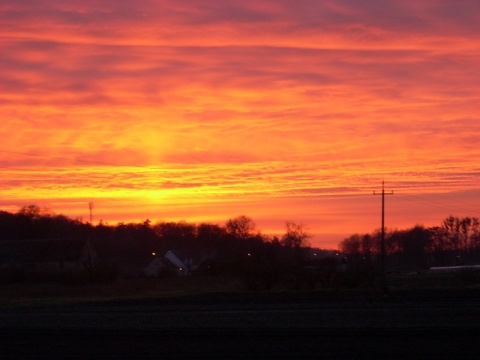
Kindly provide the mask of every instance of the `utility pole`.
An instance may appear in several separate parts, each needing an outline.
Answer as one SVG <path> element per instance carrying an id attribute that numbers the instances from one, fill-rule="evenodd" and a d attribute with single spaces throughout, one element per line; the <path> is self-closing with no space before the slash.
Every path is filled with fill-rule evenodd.
<path id="1" fill-rule="evenodd" d="M 89 274 L 90 282 L 92 283 L 94 279 L 93 275 L 93 266 L 91 252 L 91 242 L 90 242 L 91 234 L 87 237 L 86 245 L 87 257 L 87 266 Z M 93 202 L 89 202 L 89 211 L 90 225 L 89 234 L 90 234 L 92 233 L 93 229 L 93 209 L 94 205 Z"/>
<path id="2" fill-rule="evenodd" d="M 393 191 L 387 192 L 385 192 L 384 183 L 384 181 L 382 181 L 382 189 L 381 193 L 375 192 L 374 190 L 373 195 L 381 195 L 382 197 L 382 202 L 381 225 L 381 275 L 383 280 L 383 284 L 385 287 L 385 259 L 386 255 L 385 246 L 385 224 L 384 220 L 385 212 L 385 195 L 393 195 Z"/>

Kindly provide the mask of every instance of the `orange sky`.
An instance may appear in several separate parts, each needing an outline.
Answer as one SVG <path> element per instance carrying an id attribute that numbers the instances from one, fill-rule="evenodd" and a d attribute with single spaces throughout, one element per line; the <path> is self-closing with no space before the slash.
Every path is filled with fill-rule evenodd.
<path id="1" fill-rule="evenodd" d="M 387 197 L 387 227 L 406 228 L 416 224 L 437 225 L 448 215 L 479 216 L 480 184 L 480 2 L 476 0 L 377 1 L 337 0 L 333 1 L 241 0 L 170 1 L 122 0 L 68 2 L 19 0 L 0 4 L 0 126 L 2 138 L 0 146 L 0 209 L 16 211 L 21 206 L 34 203 L 71 217 L 88 219 L 88 202 L 94 202 L 94 219 L 108 222 L 158 220 L 222 223 L 242 213 L 253 218 L 263 233 L 283 234 L 286 219 L 307 225 L 315 236 L 312 244 L 332 249 L 346 236 L 358 232 L 370 232 L 380 226 L 380 197 L 371 194 L 381 189 L 382 179 L 396 195 Z"/>

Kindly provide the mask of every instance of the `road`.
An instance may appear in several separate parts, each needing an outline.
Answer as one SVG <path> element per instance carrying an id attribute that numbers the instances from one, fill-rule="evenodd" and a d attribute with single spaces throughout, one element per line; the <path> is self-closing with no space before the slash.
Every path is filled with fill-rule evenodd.
<path id="1" fill-rule="evenodd" d="M 0 359 L 17 358 L 21 359 L 110 358 L 126 359 L 139 358 L 285 358 L 372 359 L 376 358 L 399 359 L 415 358 L 442 359 L 480 359 L 480 302 L 475 298 L 414 300 L 331 300 L 306 298 L 278 299 L 273 295 L 266 297 L 217 294 L 213 296 L 188 297 L 177 299 L 144 299 L 6 309 L 0 311 Z"/>

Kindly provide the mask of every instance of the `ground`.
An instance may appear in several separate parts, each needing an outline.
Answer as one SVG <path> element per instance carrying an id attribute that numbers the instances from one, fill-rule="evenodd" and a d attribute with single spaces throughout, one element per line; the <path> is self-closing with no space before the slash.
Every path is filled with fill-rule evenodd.
<path id="1" fill-rule="evenodd" d="M 218 291 L 190 294 L 172 294 L 168 296 L 146 296 L 109 298 L 56 302 L 50 301 L 22 302 L 16 305 L 11 302 L 0 309 L 0 359 L 57 358 L 115 358 L 122 359 L 143 358 L 281 358 L 392 359 L 479 359 L 480 345 L 478 335 L 480 328 L 480 290 L 475 289 L 433 289 L 392 291 L 388 296 L 371 289 L 264 292 L 240 292 Z"/>

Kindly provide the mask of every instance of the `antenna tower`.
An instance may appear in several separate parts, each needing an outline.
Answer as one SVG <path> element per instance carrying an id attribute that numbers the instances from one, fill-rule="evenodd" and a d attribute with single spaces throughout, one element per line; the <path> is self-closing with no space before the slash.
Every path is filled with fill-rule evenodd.
<path id="1" fill-rule="evenodd" d="M 93 224 L 93 206 L 94 206 L 93 202 L 89 202 L 89 210 L 90 224 Z"/>

